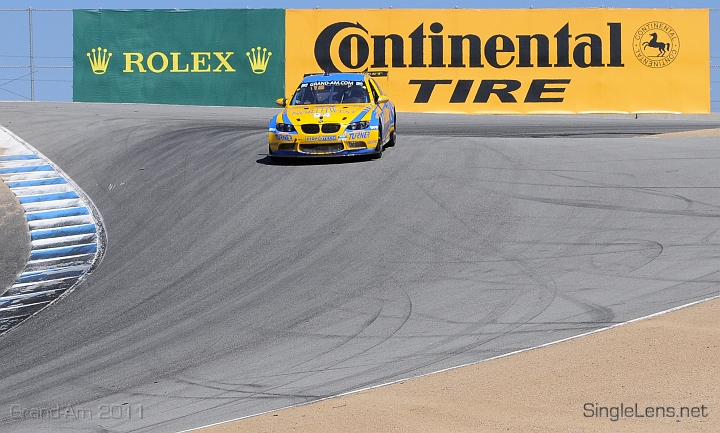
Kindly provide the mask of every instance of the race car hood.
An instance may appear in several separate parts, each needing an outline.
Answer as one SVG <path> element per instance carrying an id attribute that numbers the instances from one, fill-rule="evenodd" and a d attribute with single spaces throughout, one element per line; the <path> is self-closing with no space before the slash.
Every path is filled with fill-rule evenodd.
<path id="1" fill-rule="evenodd" d="M 373 106 L 369 104 L 352 104 L 342 105 L 335 104 L 331 105 L 297 105 L 287 107 L 282 114 L 283 120 L 287 123 L 299 124 L 318 123 L 334 123 L 347 124 L 362 120 L 372 110 Z"/>

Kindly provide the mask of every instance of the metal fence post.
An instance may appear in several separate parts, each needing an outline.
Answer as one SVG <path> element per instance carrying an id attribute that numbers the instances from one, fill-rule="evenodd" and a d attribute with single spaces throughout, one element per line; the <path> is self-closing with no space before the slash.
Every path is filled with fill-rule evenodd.
<path id="1" fill-rule="evenodd" d="M 30 60 L 30 71 L 31 93 L 31 101 L 35 101 L 34 94 L 34 74 L 35 70 L 34 65 L 34 54 L 33 31 L 32 8 L 31 6 L 28 11 L 29 13 L 29 38 Z"/>

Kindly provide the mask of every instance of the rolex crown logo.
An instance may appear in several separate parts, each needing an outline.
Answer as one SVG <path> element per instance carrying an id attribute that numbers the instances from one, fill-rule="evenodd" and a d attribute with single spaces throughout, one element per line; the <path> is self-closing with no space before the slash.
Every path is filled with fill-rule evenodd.
<path id="1" fill-rule="evenodd" d="M 94 74 L 101 75 L 105 73 L 107 69 L 112 53 L 109 53 L 107 49 L 102 49 L 101 47 L 97 47 L 97 51 L 94 47 L 87 55 L 89 59 L 90 64 Z"/>
<path id="2" fill-rule="evenodd" d="M 262 48 L 259 46 L 256 48 L 252 48 L 250 52 L 246 52 L 246 56 L 248 57 L 252 70 L 256 74 L 263 74 L 266 70 L 270 57 L 273 54 L 266 49 L 268 48 Z"/>

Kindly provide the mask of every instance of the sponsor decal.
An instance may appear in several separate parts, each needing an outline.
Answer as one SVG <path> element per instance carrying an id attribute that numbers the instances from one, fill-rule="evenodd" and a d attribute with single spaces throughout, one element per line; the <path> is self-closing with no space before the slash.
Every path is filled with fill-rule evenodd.
<path id="1" fill-rule="evenodd" d="M 607 22 L 607 36 L 587 32 L 573 38 L 569 22 L 552 35 L 538 34 L 517 35 L 513 39 L 510 35 L 498 34 L 485 38 L 475 34 L 443 34 L 444 26 L 441 22 L 434 22 L 427 27 L 422 23 L 405 37 L 396 34 L 384 35 L 372 35 L 359 23 L 340 22 L 332 24 L 323 29 L 315 42 L 314 52 L 317 63 L 324 70 L 334 72 L 373 68 L 428 68 L 483 68 L 487 66 L 496 69 L 503 69 L 511 66 L 520 67 L 556 68 L 624 67 L 622 60 L 622 23 Z M 418 85 L 414 103 L 428 103 L 435 87 L 439 85 L 455 84 L 449 103 L 465 103 L 476 80 L 441 79 L 409 80 L 409 85 Z M 533 80 L 527 88 L 524 102 L 541 102 L 558 103 L 563 102 L 564 85 L 572 81 L 567 78 L 550 80 Z M 481 80 L 472 103 L 487 103 L 491 95 L 496 95 L 502 103 L 519 102 L 512 93 L 523 85 L 517 80 Z M 386 45 L 391 44 L 391 57 L 388 64 Z M 329 50 L 335 45 L 340 49 L 335 57 Z M 605 54 L 603 48 L 604 39 L 609 47 L 609 54 Z M 345 83 L 328 81 L 316 83 L 325 85 Z M 554 50 L 555 63 L 550 61 L 550 50 Z M 450 49 L 449 62 L 445 51 L 448 44 Z M 340 32 L 348 29 L 355 29 L 347 35 Z M 537 48 L 533 57 L 532 50 L 533 43 Z M 371 54 L 370 45 L 371 41 L 375 48 Z M 431 40 L 430 46 L 424 42 L 426 38 Z M 544 93 L 553 93 L 553 97 L 546 97 Z M 409 63 L 406 51 L 410 50 Z M 338 65 L 333 58 L 339 59 Z"/>
<path id="2" fill-rule="evenodd" d="M 136 72 L 145 73 L 148 71 L 155 73 L 169 72 L 174 73 L 236 72 L 229 62 L 230 58 L 235 52 L 193 52 L 189 53 L 189 62 L 187 54 L 176 52 L 165 53 L 157 51 L 151 53 L 146 56 L 140 52 L 124 52 L 123 55 L 125 59 L 125 68 L 121 71 L 124 73 L 132 73 Z"/>
<path id="3" fill-rule="evenodd" d="M 131 51 L 122 53 L 124 60 L 124 66 L 123 73 L 143 73 L 150 72 L 158 74 L 166 72 L 177 73 L 203 73 L 207 72 L 220 73 L 233 73 L 237 71 L 231 62 L 231 58 L 235 53 L 231 51 L 213 51 L 184 53 L 180 52 L 166 52 L 156 51 L 149 54 Z M 260 75 L 266 73 L 272 52 L 267 49 L 257 46 L 246 53 L 252 73 Z M 106 72 L 111 58 L 113 54 L 106 48 L 96 47 L 86 54 L 94 74 L 101 75 Z"/>
<path id="4" fill-rule="evenodd" d="M 73 9 L 73 100 L 79 102 L 115 102 L 229 106 L 274 107 L 277 99 L 284 96 L 285 68 L 285 9 L 115 10 L 95 10 Z M 251 31 L 251 23 L 263 22 L 272 31 L 260 32 Z"/>
<path id="5" fill-rule="evenodd" d="M 152 72 L 158 74 L 165 72 L 237 72 L 230 62 L 230 57 L 236 52 L 232 51 L 209 51 L 185 53 L 179 52 L 171 52 L 167 53 L 156 51 L 148 54 L 133 51 L 123 53 L 125 68 L 121 71 L 126 73 L 139 72 Z M 245 53 L 250 63 L 250 68 L 254 74 L 263 75 L 267 70 L 272 54 L 267 48 L 256 47 Z M 90 50 L 87 54 L 93 73 L 100 76 L 106 72 L 112 55 L 106 48 L 97 47 Z"/>
<path id="6" fill-rule="evenodd" d="M 454 85 L 453 91 L 448 102 L 455 104 L 467 102 L 470 92 L 474 85 L 475 80 L 410 80 L 409 85 L 419 85 L 414 102 L 420 104 L 429 103 L 434 89 L 439 85 Z M 518 99 L 513 92 L 518 91 L 522 86 L 522 82 L 517 80 L 481 80 L 474 97 L 470 100 L 474 103 L 487 103 L 494 94 L 502 103 L 517 103 Z M 564 101 L 560 94 L 565 91 L 566 85 L 571 83 L 571 79 L 540 80 L 536 79 L 532 81 L 525 92 L 524 103 L 540 102 L 554 102 L 558 103 Z M 547 96 L 554 93 L 555 97 Z"/>
<path id="7" fill-rule="evenodd" d="M 645 24 L 636 31 L 633 38 L 633 51 L 637 59 L 644 65 L 651 68 L 662 68 L 668 66 L 678 57 L 680 45 L 677 32 L 668 24 L 658 21 L 654 21 Z"/>
<path id="8" fill-rule="evenodd" d="M 309 116 L 311 115 L 316 118 L 325 117 L 329 117 L 333 114 L 354 114 L 359 111 L 356 109 L 352 109 L 345 107 L 328 106 L 324 106 L 313 108 L 310 106 L 305 106 L 300 109 L 296 109 L 288 111 L 288 115 L 292 117 L 301 116 Z"/>
<path id="9" fill-rule="evenodd" d="M 334 141 L 338 141 L 338 136 L 334 135 L 330 136 L 307 136 L 305 139 L 306 142 L 319 142 Z"/>
<path id="10" fill-rule="evenodd" d="M 252 47 L 250 52 L 245 52 L 250 64 L 253 73 L 258 74 L 262 74 L 266 71 L 270 58 L 273 54 L 266 48 L 262 48 L 258 45 L 257 49 Z"/>
<path id="11" fill-rule="evenodd" d="M 286 48 L 286 87 L 310 70 L 365 73 L 373 75 L 399 111 L 538 113 L 662 111 L 683 112 L 709 112 L 708 60 L 709 38 L 707 26 L 697 25 L 710 19 L 706 10 L 644 9 L 440 10 L 366 10 L 358 21 L 337 21 L 338 10 L 288 10 Z M 679 33 L 683 39 L 683 56 L 679 58 Z M 657 98 L 657 88 L 664 89 L 664 98 Z"/>
<path id="12" fill-rule="evenodd" d="M 291 135 L 279 133 L 275 133 L 275 137 L 276 141 L 282 141 L 289 142 L 293 142 L 293 138 Z"/>
<path id="13" fill-rule="evenodd" d="M 349 140 L 366 139 L 370 137 L 370 132 L 368 131 L 362 131 L 358 132 L 349 132 L 347 135 Z"/>
<path id="14" fill-rule="evenodd" d="M 87 54 L 93 73 L 97 75 L 101 75 L 105 73 L 109 64 L 112 53 L 108 52 L 107 48 L 103 48 L 98 45 L 97 50 L 93 47 Z"/>
<path id="15" fill-rule="evenodd" d="M 353 71 L 391 67 L 396 68 L 482 68 L 486 66 L 500 70 L 509 66 L 524 67 L 623 67 L 621 50 L 622 42 L 622 23 L 607 22 L 608 34 L 602 35 L 586 32 L 573 37 L 569 22 L 552 35 L 540 33 L 514 36 L 498 34 L 487 37 L 474 34 L 443 34 L 445 26 L 440 22 L 434 22 L 427 26 L 422 22 L 408 35 L 391 34 L 385 35 L 373 35 L 359 23 L 342 22 L 331 24 L 321 31 L 315 42 L 314 51 L 315 60 L 322 69 L 330 72 Z M 610 45 L 609 55 L 605 58 L 603 50 L 603 42 Z M 551 63 L 549 53 L 552 48 L 556 61 Z M 391 48 L 389 61 L 386 47 L 389 43 Z M 533 57 L 531 44 L 536 44 L 537 48 Z M 337 55 L 331 52 L 333 45 L 338 47 Z M 444 53 L 449 45 L 450 59 Z M 347 29 L 355 29 L 348 34 L 341 32 Z M 430 39 L 429 48 L 426 39 Z M 374 48 L 371 53 L 371 43 Z"/>
<path id="16" fill-rule="evenodd" d="M 313 82 L 307 83 L 312 87 L 319 87 L 323 88 L 326 86 L 351 86 L 355 84 L 354 82 L 345 80 L 332 80 L 328 81 L 323 81 Z"/>

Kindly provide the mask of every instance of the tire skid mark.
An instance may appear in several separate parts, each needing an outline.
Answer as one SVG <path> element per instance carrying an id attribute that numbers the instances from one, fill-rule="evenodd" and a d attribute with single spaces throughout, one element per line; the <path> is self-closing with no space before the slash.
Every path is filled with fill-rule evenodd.
<path id="1" fill-rule="evenodd" d="M 691 199 L 679 194 L 664 192 L 663 189 L 675 189 L 675 187 L 664 187 L 615 184 L 591 181 L 577 177 L 565 175 L 561 175 L 554 171 L 546 171 L 546 173 L 563 179 L 581 182 L 581 185 L 543 185 L 546 186 L 554 186 L 562 188 L 608 188 L 642 193 L 659 197 L 674 199 L 684 202 L 686 207 L 684 211 L 691 211 L 695 205 L 700 204 L 711 208 L 711 210 L 719 210 L 716 204 Z M 621 173 L 613 173 L 614 175 L 625 176 L 629 176 L 634 179 L 635 176 L 628 175 Z M 696 188 L 717 188 L 712 186 L 702 186 Z M 695 189 L 695 187 L 685 187 L 685 189 Z"/>
<path id="2" fill-rule="evenodd" d="M 698 210 L 677 210 L 652 208 L 634 207 L 602 203 L 598 201 L 587 200 L 560 199 L 536 197 L 525 195 L 514 194 L 506 196 L 516 199 L 556 205 L 604 210 L 631 212 L 676 216 L 688 216 L 706 218 L 720 218 L 720 210 L 708 210 L 704 211 Z"/>
<path id="3" fill-rule="evenodd" d="M 412 313 L 412 301 L 407 292 L 401 292 L 391 298 L 397 303 L 390 308 L 394 311 L 386 311 L 387 304 L 371 314 L 372 317 L 362 324 L 361 329 L 350 336 L 340 344 L 312 358 L 295 365 L 290 369 L 295 369 L 309 364 L 351 342 L 364 333 L 379 319 L 384 317 L 394 323 L 394 329 L 387 335 L 370 336 L 370 340 L 376 340 L 370 345 L 361 344 L 358 351 L 345 355 L 330 365 L 302 370 L 300 375 L 289 381 L 285 381 L 271 386 L 261 386 L 250 383 L 232 383 L 202 380 L 185 377 L 174 378 L 178 382 L 192 385 L 207 390 L 219 391 L 223 394 L 203 398 L 199 393 L 188 396 L 173 396 L 173 398 L 214 401 L 219 401 L 211 406 L 215 408 L 230 404 L 239 399 L 278 397 L 292 397 L 309 401 L 314 401 L 324 397 L 310 393 L 303 393 L 289 394 L 285 392 L 272 392 L 287 386 L 304 381 L 311 377 L 330 371 L 343 368 L 343 364 L 364 353 L 386 342 L 404 326 Z"/>
<path id="4" fill-rule="evenodd" d="M 583 207 L 594 207 L 601 209 L 621 210 L 638 212 L 677 215 L 688 215 L 706 217 L 717 217 L 720 210 L 717 205 L 701 201 L 691 199 L 682 195 L 663 191 L 670 188 L 650 186 L 628 185 L 594 181 L 574 176 L 559 174 L 559 170 L 543 170 L 544 174 L 562 179 L 579 182 L 579 185 L 553 185 L 547 184 L 541 185 L 560 188 L 585 188 L 614 189 L 643 194 L 659 197 L 673 199 L 683 202 L 686 207 L 682 210 L 667 210 L 648 209 L 636 207 L 626 207 L 606 205 L 600 203 L 567 200 L 566 201 L 536 197 L 534 201 L 556 204 Z M 629 177 L 635 181 L 635 176 L 623 173 L 612 173 L 613 175 Z M 709 206 L 710 210 L 695 209 L 697 205 Z M 522 196 L 516 196 L 520 199 L 533 200 L 533 198 Z"/>
<path id="5" fill-rule="evenodd" d="M 519 258 L 517 254 L 508 254 L 501 251 L 495 251 L 497 263 L 503 263 L 519 270 L 536 290 L 529 296 L 536 296 L 539 305 L 527 311 L 517 311 L 518 300 L 529 294 L 516 290 L 516 294 L 491 307 L 483 316 L 463 324 L 450 335 L 442 335 L 437 341 L 424 347 L 423 352 L 430 352 L 440 349 L 450 342 L 470 336 L 475 336 L 475 341 L 466 343 L 452 352 L 420 364 L 420 367 L 427 367 L 445 360 L 457 353 L 476 349 L 502 337 L 525 325 L 533 325 L 532 321 L 547 310 L 557 296 L 557 287 L 553 277 L 535 266 L 532 261 Z M 467 253 L 475 255 L 487 247 L 488 241 L 482 238 L 482 231 L 471 224 L 460 213 L 448 206 L 441 197 L 436 196 L 425 182 L 419 182 L 418 187 L 422 195 L 433 203 L 450 220 L 455 222 L 481 241 L 471 248 L 461 248 Z M 484 147 L 512 165 L 514 169 L 523 169 L 525 166 L 513 157 L 491 146 Z M 429 252 L 444 241 L 440 238 L 423 232 L 415 233 L 415 237 L 422 234 L 433 240 Z M 497 331 L 481 336 L 478 331 L 489 324 L 500 326 Z M 507 315 L 518 316 L 515 320 L 507 321 L 500 320 Z M 425 317 L 428 319 L 448 323 L 445 319 Z M 413 357 L 420 354 L 416 352 L 407 355 Z M 409 368 L 402 373 L 411 373 Z M 483 282 L 476 281 L 480 286 Z"/>
<path id="6" fill-rule="evenodd" d="M 0 156 L 0 178 L 10 189 L 24 210 L 30 234 L 31 249 L 27 264 L 15 282 L 0 298 L 0 335 L 10 330 L 72 290 L 100 261 L 104 252 L 105 238 L 101 217 L 88 197 L 66 174 L 28 144 L 0 125 L 0 137 L 11 144 L 10 151 Z"/>
<path id="7" fill-rule="evenodd" d="M 358 331 L 349 336 L 341 343 L 320 355 L 295 366 L 295 368 L 310 363 L 331 352 L 345 347 L 347 353 L 343 355 L 329 366 L 324 367 L 324 371 L 342 368 L 341 365 L 385 343 L 398 333 L 405 326 L 412 314 L 412 299 L 406 291 L 402 291 L 385 300 L 375 314 L 364 323 Z M 346 349 L 353 341 L 359 346 L 350 350 Z M 380 326 L 376 326 L 377 329 L 370 328 L 380 320 L 384 323 Z M 368 343 L 363 342 L 357 343 L 359 338 L 364 338 Z"/>

